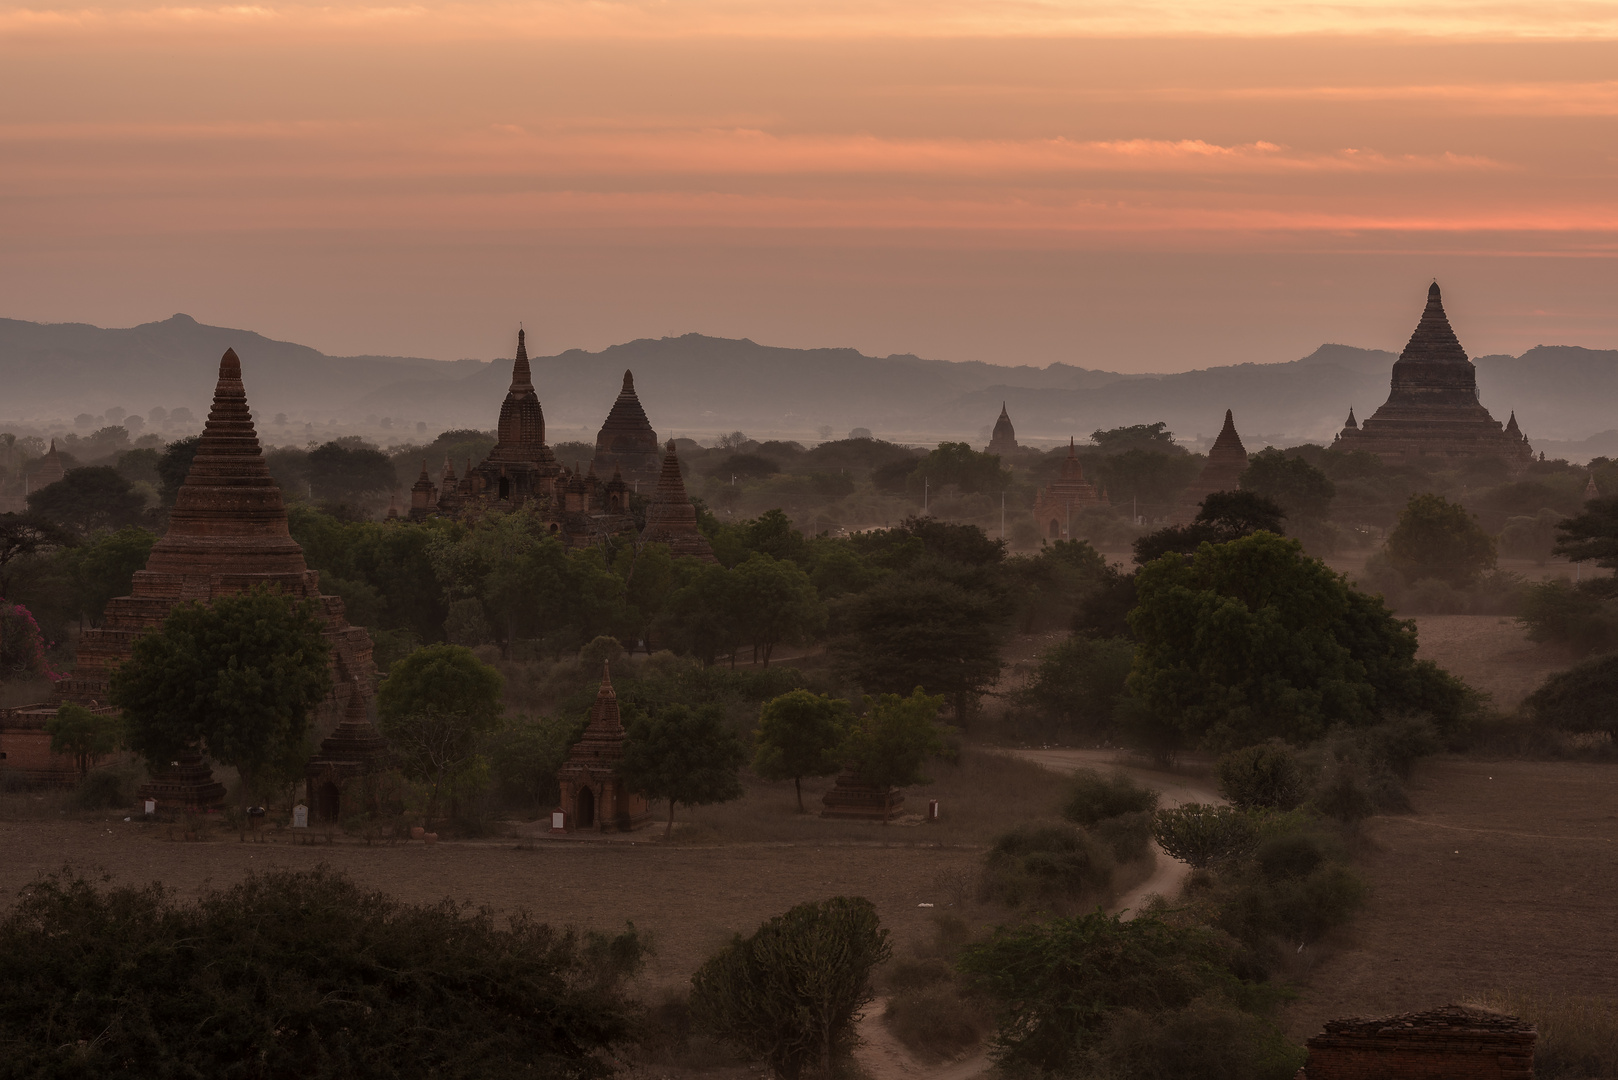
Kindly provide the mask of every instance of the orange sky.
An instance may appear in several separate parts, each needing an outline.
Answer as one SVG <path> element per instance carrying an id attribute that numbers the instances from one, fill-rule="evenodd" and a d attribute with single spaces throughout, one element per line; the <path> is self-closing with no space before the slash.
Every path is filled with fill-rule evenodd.
<path id="1" fill-rule="evenodd" d="M 0 3 L 0 316 L 124 325 L 183 312 L 340 352 L 501 356 L 520 318 L 543 352 L 695 330 L 788 345 L 843 345 L 948 358 L 1145 370 L 1292 359 L 1325 340 L 1398 349 L 1416 320 L 1426 282 L 1437 274 L 1464 345 L 1475 354 L 1553 343 L 1618 346 L 1618 3 L 1270 3 L 608 2 L 162 5 L 139 0 L 94 6 L 24 1 Z"/>

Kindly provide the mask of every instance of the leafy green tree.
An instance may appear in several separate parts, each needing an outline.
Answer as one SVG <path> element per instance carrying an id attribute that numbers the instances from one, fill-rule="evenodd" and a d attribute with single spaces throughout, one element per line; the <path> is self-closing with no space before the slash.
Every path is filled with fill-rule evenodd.
<path id="1" fill-rule="evenodd" d="M 853 723 L 852 711 L 844 700 L 799 689 L 767 701 L 761 710 L 759 726 L 755 733 L 754 771 L 764 778 L 773 780 L 790 779 L 794 781 L 799 813 L 805 813 L 801 788 L 801 778 L 831 775 L 839 770 L 842 763 L 838 754 L 847 739 Z"/>
<path id="2" fill-rule="evenodd" d="M 623 580 L 625 639 L 632 651 L 637 641 L 644 641 L 649 656 L 653 650 L 651 632 L 665 614 L 676 584 L 675 561 L 667 545 L 652 543 L 643 545 L 625 544 L 619 549 L 613 561 L 613 571 Z"/>
<path id="3" fill-rule="evenodd" d="M 62 552 L 59 557 L 66 563 L 74 583 L 75 604 L 80 619 L 88 619 L 92 625 L 98 625 L 107 604 L 112 598 L 130 595 L 134 573 L 144 568 L 156 539 L 151 531 L 135 526 L 127 526 L 114 532 L 100 534 L 77 548 Z"/>
<path id="4" fill-rule="evenodd" d="M 1594 561 L 1597 566 L 1618 569 L 1618 496 L 1588 500 L 1584 512 L 1560 523 L 1554 553 L 1564 556 L 1575 562 Z"/>
<path id="5" fill-rule="evenodd" d="M 426 824 L 430 827 L 445 797 L 463 793 L 467 779 L 481 776 L 478 740 L 499 727 L 502 717 L 504 680 L 498 671 L 478 660 L 471 650 L 456 645 L 434 644 L 415 651 L 395 663 L 378 691 L 379 727 L 398 753 L 405 775 L 427 786 Z"/>
<path id="6" fill-rule="evenodd" d="M 213 759 L 239 769 L 246 789 L 265 791 L 304 746 L 312 710 L 331 689 L 329 651 L 320 610 L 314 601 L 295 602 L 265 587 L 203 603 L 182 604 L 172 609 L 158 629 L 135 641 L 130 659 L 113 671 L 111 682 L 111 702 L 122 710 L 129 746 L 155 767 L 168 762 L 189 748 L 202 746 Z"/>
<path id="7" fill-rule="evenodd" d="M 831 646 L 840 671 L 869 691 L 903 694 L 918 686 L 952 697 L 957 719 L 964 720 L 980 696 L 998 677 L 1002 666 L 999 654 L 1005 611 L 995 597 L 942 580 L 892 576 L 854 599 L 844 613 L 846 633 Z"/>
<path id="8" fill-rule="evenodd" d="M 1249 465 L 1240 478 L 1241 489 L 1269 499 L 1282 510 L 1288 519 L 1322 521 L 1328 516 L 1336 487 L 1326 474 L 1303 458 L 1268 446 L 1263 451 L 1251 457 Z"/>
<path id="9" fill-rule="evenodd" d="M 756 552 L 731 571 L 735 610 L 742 616 L 741 635 L 753 645 L 755 653 L 762 652 L 764 666 L 768 667 L 775 647 L 784 642 L 803 642 L 814 638 L 825 627 L 826 611 L 808 576 L 796 563 Z"/>
<path id="10" fill-rule="evenodd" d="M 1408 582 L 1435 577 L 1458 588 L 1468 587 L 1496 564 L 1495 542 L 1466 509 L 1435 494 L 1412 496 L 1386 543 L 1389 560 Z"/>
<path id="11" fill-rule="evenodd" d="M 117 716 L 105 713 L 97 713 L 75 703 L 64 703 L 46 723 L 45 731 L 50 737 L 51 753 L 73 757 L 77 765 L 81 782 L 87 776 L 90 769 L 98 760 L 118 750 L 123 739 L 122 724 Z"/>
<path id="12" fill-rule="evenodd" d="M 76 535 L 43 515 L 35 513 L 18 514 L 8 512 L 0 516 L 0 596 L 9 595 L 16 566 L 23 560 L 72 547 L 79 543 Z"/>
<path id="13" fill-rule="evenodd" d="M 612 937 L 549 927 L 520 912 L 508 919 L 448 902 L 416 905 L 361 888 L 347 877 L 324 868 L 253 874 L 227 889 L 206 888 L 192 901 L 159 884 L 115 887 L 60 873 L 35 880 L 0 919 L 0 1030 L 6 1034 L 0 1077 L 292 1077 L 331 1080 L 386 1076 L 398 1080 L 602 1080 L 613 1072 L 605 1051 L 629 1036 L 635 1013 L 622 988 L 643 960 L 644 946 L 632 930 Z"/>
<path id="14" fill-rule="evenodd" d="M 951 731 L 936 720 L 944 701 L 943 696 L 929 696 L 919 686 L 906 698 L 893 693 L 866 699 L 866 713 L 854 725 L 840 753 L 851 771 L 868 784 L 883 791 L 929 782 L 923 771 L 926 761 L 946 752 L 945 735 Z"/>
<path id="15" fill-rule="evenodd" d="M 1394 618 L 1377 598 L 1359 592 L 1323 564 L 1304 555 L 1298 542 L 1258 532 L 1227 544 L 1205 546 L 1190 560 L 1168 556 L 1142 567 L 1137 576 L 1138 602 L 1128 617 L 1138 646 L 1128 684 L 1138 707 L 1130 721 L 1143 730 L 1223 751 L 1278 737 L 1297 744 L 1315 740 L 1335 723 L 1363 726 L 1390 712 L 1427 712 L 1442 726 L 1452 726 L 1465 716 L 1470 698 L 1463 685 L 1427 661 L 1417 661 L 1414 625 Z"/>
<path id="16" fill-rule="evenodd" d="M 1142 565 L 1170 552 L 1191 555 L 1204 543 L 1225 543 L 1262 530 L 1282 536 L 1285 531 L 1282 524 L 1286 516 L 1275 502 L 1264 496 L 1246 491 L 1212 493 L 1205 498 L 1195 519 L 1187 525 L 1166 527 L 1139 538 L 1133 544 L 1135 562 Z"/>
<path id="17" fill-rule="evenodd" d="M 738 770 L 746 759 L 746 750 L 734 732 L 726 725 L 722 712 L 714 706 L 692 707 L 672 704 L 652 714 L 630 719 L 620 772 L 629 788 L 651 799 L 667 799 L 669 812 L 665 836 L 671 835 L 676 805 L 702 806 L 731 801 L 743 795 Z"/>
<path id="18" fill-rule="evenodd" d="M 1199 475 L 1203 462 L 1201 458 L 1182 453 L 1169 453 L 1132 447 L 1119 454 L 1095 458 L 1087 467 L 1087 475 L 1093 466 L 1093 480 L 1098 480 L 1106 489 L 1113 505 L 1119 507 L 1138 506 L 1141 515 L 1158 516 L 1166 514 L 1174 507 L 1181 493 Z"/>
<path id="19" fill-rule="evenodd" d="M 1243 858 L 1253 851 L 1259 839 L 1258 827 L 1251 814 L 1235 807 L 1187 802 L 1179 807 L 1157 810 L 1153 825 L 1153 836 L 1165 852 L 1195 869 L 1204 869 Z"/>
<path id="20" fill-rule="evenodd" d="M 966 442 L 942 442 L 919 462 L 909 474 L 907 482 L 913 493 L 919 493 L 924 477 L 935 494 L 946 485 L 955 485 L 962 494 L 991 493 L 1001 491 L 1010 484 L 1010 470 L 1003 468 L 998 455 L 976 451 Z"/>
<path id="21" fill-rule="evenodd" d="M 129 481 L 113 468 L 104 466 L 71 469 L 62 479 L 30 493 L 27 498 L 30 511 L 86 536 L 98 529 L 120 527 L 138 522 L 143 514 L 145 501 Z"/>
<path id="22" fill-rule="evenodd" d="M 167 444 L 157 465 L 157 471 L 160 479 L 162 506 L 172 507 L 194 461 L 201 439 L 200 435 L 190 437 Z"/>
<path id="23" fill-rule="evenodd" d="M 742 618 L 731 571 L 689 557 L 678 560 L 676 566 L 677 584 L 670 595 L 666 611 L 659 625 L 660 636 L 676 650 L 697 657 L 706 666 L 712 666 L 719 655 L 730 654 L 734 665 L 734 655 L 742 636 Z"/>
<path id="24" fill-rule="evenodd" d="M 1538 722 L 1567 731 L 1580 732 L 1604 731 L 1618 737 L 1618 656 L 1606 656 L 1585 661 L 1571 669 L 1551 675 L 1523 704 Z"/>
<path id="25" fill-rule="evenodd" d="M 1221 790 L 1234 806 L 1246 810 L 1269 810 L 1289 811 L 1301 805 L 1308 792 L 1308 785 L 1296 754 L 1290 746 L 1278 739 L 1232 751 L 1220 757 L 1216 768 Z"/>
<path id="26" fill-rule="evenodd" d="M 1175 443 L 1173 433 L 1166 430 L 1166 422 L 1157 422 L 1152 424 L 1139 424 L 1092 432 L 1090 437 L 1103 454 L 1116 455 L 1134 449 L 1161 452 L 1186 452 Z"/>
<path id="27" fill-rule="evenodd" d="M 998 1023 L 994 1054 L 1002 1066 L 1071 1076 L 1106 1031 L 1108 1020 L 1120 1009 L 1154 1012 L 1181 1007 L 1206 994 L 1239 985 L 1230 974 L 1228 950 L 1210 930 L 1200 926 L 1172 925 L 1151 914 L 1127 920 L 1098 911 L 1087 915 L 997 928 L 988 940 L 965 947 L 958 964 L 975 986 L 995 1003 Z"/>
<path id="28" fill-rule="evenodd" d="M 1114 638 L 1095 638 L 1075 634 L 1041 655 L 1034 679 L 1017 697 L 1018 703 L 1041 712 L 1062 724 L 1068 730 L 1100 735 L 1107 733 L 1114 725 L 1119 700 L 1126 691 L 1126 681 L 1134 658 L 1134 646 L 1130 641 Z"/>
<path id="29" fill-rule="evenodd" d="M 872 904 L 863 898 L 835 897 L 819 903 L 804 903 L 768 921 L 746 940 L 739 935 L 692 976 L 692 1016 L 704 1030 L 765 1060 L 777 1076 L 793 1080 L 812 1069 L 829 1076 L 856 1044 L 855 1027 L 864 1009 L 875 997 L 870 974 L 891 956 L 891 945 Z"/>
<path id="30" fill-rule="evenodd" d="M 356 504 L 364 495 L 394 489 L 397 485 L 397 479 L 391 460 L 379 450 L 354 436 L 349 436 L 323 444 L 309 453 L 306 466 L 314 498 L 324 502 Z"/>
<path id="31" fill-rule="evenodd" d="M 1607 577 L 1587 579 L 1574 583 L 1561 579 L 1552 579 L 1527 586 L 1520 601 L 1518 617 L 1527 630 L 1530 640 L 1555 642 L 1569 647 L 1582 656 L 1618 647 L 1618 579 Z"/>

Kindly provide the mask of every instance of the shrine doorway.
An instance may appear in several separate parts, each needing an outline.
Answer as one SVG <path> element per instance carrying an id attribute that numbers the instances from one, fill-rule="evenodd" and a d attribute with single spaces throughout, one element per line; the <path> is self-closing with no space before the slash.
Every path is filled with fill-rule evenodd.
<path id="1" fill-rule="evenodd" d="M 581 787 L 576 798 L 576 827 L 582 829 L 595 828 L 595 797 L 593 791 L 588 787 Z"/>

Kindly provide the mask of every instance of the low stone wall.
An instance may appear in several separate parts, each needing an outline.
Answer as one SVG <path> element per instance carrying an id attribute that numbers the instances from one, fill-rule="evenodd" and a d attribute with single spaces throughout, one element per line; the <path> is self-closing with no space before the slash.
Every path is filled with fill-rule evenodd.
<path id="1" fill-rule="evenodd" d="M 1322 1032 L 1308 1041 L 1309 1060 L 1297 1080 L 1532 1080 L 1535 1029 L 1515 1017 L 1469 1007 L 1449 1006 L 1435 1010 L 1373 1019 L 1351 1018 L 1327 1022 Z"/>

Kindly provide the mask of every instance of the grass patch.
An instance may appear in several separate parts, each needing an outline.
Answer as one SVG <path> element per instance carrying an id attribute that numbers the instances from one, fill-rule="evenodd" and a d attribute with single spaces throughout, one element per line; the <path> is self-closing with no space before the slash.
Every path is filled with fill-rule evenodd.
<path id="1" fill-rule="evenodd" d="M 1534 1075 L 1540 1080 L 1607 1080 L 1618 1077 L 1618 998 L 1580 996 L 1519 990 L 1496 990 L 1468 1003 L 1515 1016 L 1534 1025 L 1538 1033 L 1534 1058 Z"/>

